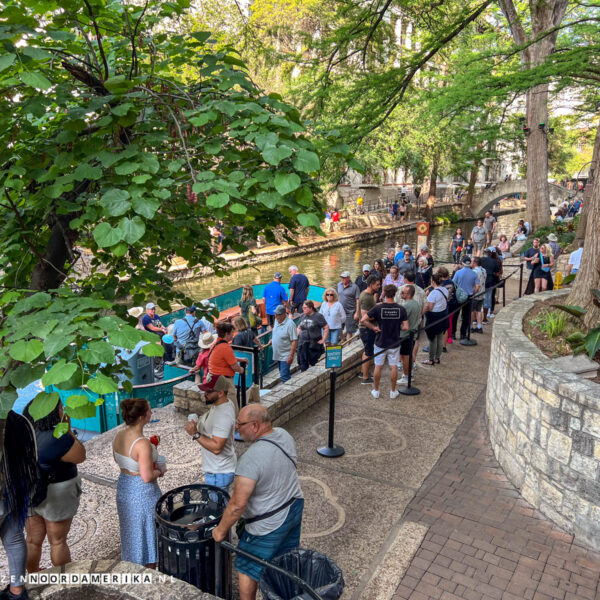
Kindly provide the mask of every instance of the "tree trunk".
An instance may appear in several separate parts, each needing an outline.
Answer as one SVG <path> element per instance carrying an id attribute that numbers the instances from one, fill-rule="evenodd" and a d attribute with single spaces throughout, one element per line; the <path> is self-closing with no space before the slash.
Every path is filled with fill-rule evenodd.
<path id="1" fill-rule="evenodd" d="M 600 302 L 592 295 L 591 290 L 600 288 L 600 237 L 598 233 L 600 222 L 600 177 L 593 177 L 592 184 L 587 184 L 592 188 L 586 203 L 586 210 L 588 222 L 590 226 L 586 228 L 583 253 L 580 268 L 576 276 L 573 287 L 566 303 L 583 307 L 587 310 L 584 320 L 585 325 L 589 328 L 597 327 L 600 320 Z M 598 159 L 600 141 L 600 124 L 597 130 L 594 151 L 594 156 Z M 592 165 L 597 166 L 597 162 Z"/>
<path id="2" fill-rule="evenodd" d="M 592 159 L 589 170 L 589 174 L 583 198 L 583 207 L 575 238 L 576 243 L 585 239 L 588 219 L 588 207 L 591 201 L 594 180 L 600 165 L 600 130 L 597 130 L 597 133 L 595 137 L 595 142 L 593 150 Z"/>
<path id="3" fill-rule="evenodd" d="M 463 204 L 462 211 L 464 216 L 471 217 L 473 216 L 472 209 L 475 190 L 475 184 L 476 184 L 479 166 L 476 162 L 472 168 L 470 173 L 469 182 L 466 198 Z"/>
<path id="4" fill-rule="evenodd" d="M 430 179 L 429 191 L 426 205 L 425 218 L 426 221 L 431 222 L 433 221 L 434 205 L 435 207 L 437 189 L 438 167 L 438 154 L 434 157 Z"/>
<path id="5" fill-rule="evenodd" d="M 548 119 L 548 85 L 539 85 L 527 91 L 527 123 L 530 131 L 527 137 L 527 218 L 533 231 L 551 224 L 551 218 L 548 176 L 548 141 L 547 137 Z M 540 123 L 544 123 L 544 129 L 539 128 Z"/>
<path id="6" fill-rule="evenodd" d="M 73 248 L 78 236 L 78 232 L 71 229 L 68 225 L 75 217 L 71 214 L 64 216 L 55 216 L 51 228 L 50 236 L 42 259 L 35 265 L 31 278 L 30 287 L 34 290 L 45 291 L 58 288 L 63 282 L 76 259 L 73 253 Z"/>

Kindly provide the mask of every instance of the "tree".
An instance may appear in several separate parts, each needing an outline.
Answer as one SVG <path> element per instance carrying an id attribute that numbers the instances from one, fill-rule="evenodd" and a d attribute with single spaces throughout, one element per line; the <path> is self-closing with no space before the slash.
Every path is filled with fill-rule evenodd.
<path id="1" fill-rule="evenodd" d="M 299 225 L 319 229 L 321 206 L 317 181 L 320 159 L 296 110 L 276 95 L 266 95 L 253 84 L 242 61 L 230 46 L 214 51 L 207 31 L 180 36 L 173 28 L 189 7 L 188 0 L 164 1 L 135 5 L 97 0 L 7 0 L 0 10 L 3 52 L 0 58 L 0 183 L 3 198 L 0 204 L 1 317 L 0 394 L 2 413 L 11 407 L 18 388 L 42 376 L 43 384 L 83 385 L 102 395 L 116 389 L 115 345 L 131 348 L 145 336 L 126 322 L 126 301 L 138 304 L 154 296 L 165 309 L 173 300 L 190 301 L 173 288 L 167 272 L 176 256 L 183 257 L 192 269 L 209 264 L 222 274 L 227 265 L 211 252 L 210 226 L 224 222 L 225 245 L 240 251 L 259 233 L 274 241 L 276 227 L 289 239 Z M 54 407 L 58 397 L 42 393 L 36 401 L 35 414 L 41 417 Z M 88 249 L 93 257 L 89 265 L 82 265 L 81 250 Z M 151 343 L 144 350 L 151 355 L 162 350 Z M 321 148 L 338 142 L 323 138 Z M 81 410 L 92 410 L 79 398 Z M 334 151 L 347 156 L 344 148 Z"/>
<path id="2" fill-rule="evenodd" d="M 551 221 L 549 188 L 548 187 L 548 83 L 533 85 L 527 92 L 526 101 L 526 117 L 529 130 L 527 141 L 527 216 L 534 230 L 539 227 L 549 225 Z M 528 18 L 523 12 L 519 13 L 512 0 L 497 0 L 509 24 L 515 43 L 522 48 L 520 55 L 522 63 L 528 68 L 541 65 L 554 51 L 558 34 L 558 28 L 562 23 L 568 4 L 568 0 L 549 0 L 529 3 L 530 11 Z M 528 21 L 531 25 L 531 32 L 527 33 L 524 25 Z"/>

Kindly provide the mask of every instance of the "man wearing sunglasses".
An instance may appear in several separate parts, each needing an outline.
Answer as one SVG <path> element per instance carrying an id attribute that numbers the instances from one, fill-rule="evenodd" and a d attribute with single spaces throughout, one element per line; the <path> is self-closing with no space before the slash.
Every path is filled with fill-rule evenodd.
<path id="1" fill-rule="evenodd" d="M 236 470 L 232 496 L 217 527 L 213 529 L 212 536 L 218 542 L 223 541 L 234 524 L 243 516 L 244 528 L 239 534 L 239 548 L 267 560 L 284 553 L 299 545 L 304 500 L 296 468 L 298 458 L 295 441 L 283 428 L 273 427 L 265 406 L 250 404 L 240 410 L 236 426 L 243 440 L 252 444 L 239 460 Z M 255 562 L 237 555 L 236 564 L 239 580 L 240 596 L 242 600 L 255 600 L 262 567 Z"/>

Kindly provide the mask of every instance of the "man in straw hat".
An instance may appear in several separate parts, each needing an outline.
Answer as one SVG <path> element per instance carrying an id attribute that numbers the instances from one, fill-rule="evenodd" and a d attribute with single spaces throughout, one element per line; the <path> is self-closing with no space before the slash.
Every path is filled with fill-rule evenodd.
<path id="1" fill-rule="evenodd" d="M 197 373 L 195 380 L 196 383 L 201 383 L 200 369 L 202 369 L 204 374 L 204 378 L 206 381 L 208 374 L 208 359 L 210 354 L 210 350 L 217 338 L 213 333 L 206 331 L 201 336 L 198 342 L 198 346 L 200 349 L 195 365 L 190 369 L 190 373 Z"/>
<path id="2" fill-rule="evenodd" d="M 202 464 L 204 471 L 206 484 L 222 488 L 227 492 L 234 478 L 237 460 L 234 448 L 234 439 L 236 412 L 233 402 L 228 398 L 228 394 L 233 388 L 231 381 L 223 376 L 211 375 L 205 383 L 199 386 L 200 390 L 204 392 L 205 401 L 210 410 L 198 421 L 189 419 L 185 426 L 185 431 L 201 446 Z"/>

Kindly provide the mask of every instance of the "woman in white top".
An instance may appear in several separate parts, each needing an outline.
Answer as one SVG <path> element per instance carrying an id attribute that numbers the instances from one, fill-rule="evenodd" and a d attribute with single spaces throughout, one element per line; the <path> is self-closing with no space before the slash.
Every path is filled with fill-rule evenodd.
<path id="1" fill-rule="evenodd" d="M 157 561 L 157 552 L 156 533 L 154 523 L 154 508 L 162 493 L 156 481 L 167 471 L 156 467 L 158 453 L 156 448 L 143 434 L 144 427 L 150 420 L 152 412 L 148 400 L 135 398 L 123 400 L 120 405 L 122 417 L 126 426 L 116 434 L 113 443 L 113 458 L 122 470 L 118 480 L 116 497 L 121 539 L 121 559 L 155 569 Z"/>
<path id="2" fill-rule="evenodd" d="M 331 288 L 327 288 L 324 293 L 323 298 L 323 302 L 320 308 L 321 313 L 327 322 L 329 329 L 329 335 L 326 342 L 334 345 L 337 344 L 342 328 L 346 318 L 346 314 L 342 305 L 338 300 L 338 295 L 335 289 Z"/>
<path id="3" fill-rule="evenodd" d="M 424 309 L 426 320 L 426 333 L 429 340 L 429 359 L 422 363 L 429 365 L 439 364 L 443 345 L 443 334 L 447 330 L 448 326 L 447 310 L 448 306 L 448 291 L 445 287 L 441 285 L 442 279 L 441 275 L 436 272 L 432 277 L 432 290 L 427 297 L 427 303 Z"/>

